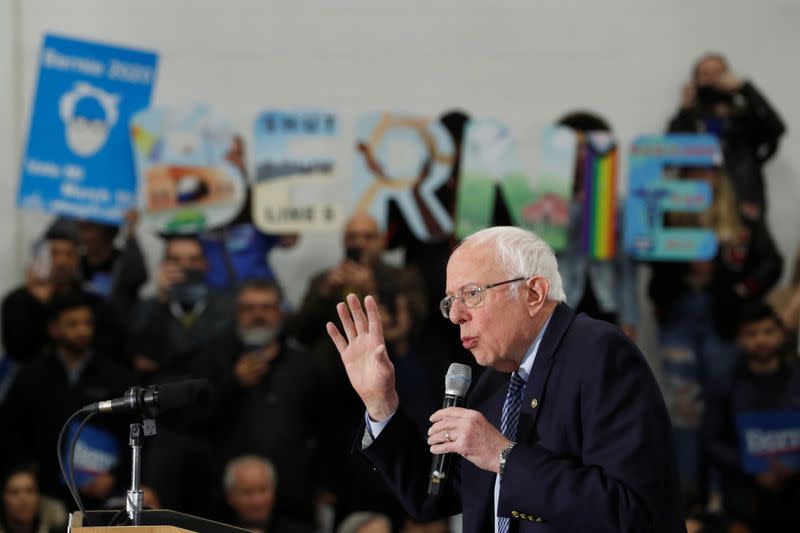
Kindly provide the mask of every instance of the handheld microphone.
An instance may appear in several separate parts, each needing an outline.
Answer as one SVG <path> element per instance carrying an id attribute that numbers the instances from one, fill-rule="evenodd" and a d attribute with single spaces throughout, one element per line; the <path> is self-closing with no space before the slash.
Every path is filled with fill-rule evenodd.
<path id="1" fill-rule="evenodd" d="M 445 392 L 442 409 L 444 408 L 462 405 L 467 391 L 471 383 L 471 368 L 467 365 L 456 363 L 452 363 L 449 367 L 445 379 Z M 446 479 L 449 472 L 450 464 L 450 454 L 434 454 L 431 469 L 428 490 L 428 495 L 438 495 L 442 485 Z"/>
<path id="2" fill-rule="evenodd" d="M 201 379 L 193 379 L 179 382 L 153 385 L 149 387 L 143 387 L 135 386 L 128 389 L 122 397 L 90 404 L 81 410 L 85 412 L 118 413 L 130 413 L 153 417 L 166 410 L 185 407 L 203 400 L 209 392 L 209 384 L 207 380 Z"/>

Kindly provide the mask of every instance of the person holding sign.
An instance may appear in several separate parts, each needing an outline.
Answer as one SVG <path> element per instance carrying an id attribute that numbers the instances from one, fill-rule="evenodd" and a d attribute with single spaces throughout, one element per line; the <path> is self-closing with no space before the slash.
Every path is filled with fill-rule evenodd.
<path id="1" fill-rule="evenodd" d="M 569 127 L 579 135 L 578 158 L 575 170 L 572 200 L 570 207 L 569 235 L 566 248 L 557 254 L 559 265 L 565 281 L 564 285 L 568 303 L 578 312 L 585 312 L 594 318 L 602 319 L 619 325 L 630 338 L 635 339 L 639 313 L 635 265 L 630 256 L 625 253 L 621 246 L 622 224 L 622 211 L 616 208 L 616 180 L 609 180 L 607 184 L 612 190 L 602 191 L 586 198 L 592 191 L 588 181 L 595 179 L 601 165 L 597 164 L 598 155 L 590 148 L 588 136 L 597 133 L 611 135 L 610 127 L 604 119 L 590 112 L 573 112 L 561 118 L 557 124 Z M 606 225 L 612 230 L 599 239 L 610 241 L 608 246 L 614 253 L 609 257 L 600 257 L 596 250 L 584 245 L 583 233 L 587 231 L 596 231 L 595 225 Z M 596 205 L 599 197 L 609 198 L 612 205 L 604 206 L 602 217 L 607 219 L 601 222 L 596 217 L 587 216 L 586 202 Z"/>
<path id="2" fill-rule="evenodd" d="M 667 215 L 667 225 L 713 228 L 719 244 L 717 255 L 712 260 L 683 262 L 669 261 L 653 262 L 649 292 L 658 326 L 659 348 L 664 366 L 664 391 L 675 429 L 681 475 L 686 485 L 701 491 L 705 488 L 706 468 L 702 461 L 700 442 L 700 427 L 703 415 L 705 386 L 728 375 L 735 364 L 735 348 L 731 341 L 735 335 L 737 310 L 744 304 L 760 300 L 779 279 L 782 267 L 782 260 L 764 222 L 741 217 L 726 174 L 720 167 L 683 167 L 678 170 L 679 178 L 707 181 L 712 188 L 713 204 L 709 210 L 697 213 L 672 212 Z"/>
<path id="3" fill-rule="evenodd" d="M 722 479 L 724 509 L 732 519 L 744 521 L 756 532 L 795 532 L 800 530 L 800 471 L 783 464 L 781 454 L 768 457 L 769 468 L 757 474 L 748 473 L 743 462 L 736 420 L 739 414 L 781 410 L 795 410 L 795 419 L 800 420 L 800 371 L 787 354 L 780 320 L 771 307 L 759 302 L 743 309 L 740 314 L 736 342 L 742 354 L 734 376 L 711 388 L 705 421 L 705 446 L 714 464 L 719 467 Z M 798 454 L 796 448 L 783 453 Z"/>
<path id="4" fill-rule="evenodd" d="M 0 425 L 3 429 L 2 443 L 7 447 L 7 456 L 0 458 L 12 465 L 28 464 L 37 461 L 40 467 L 42 492 L 72 506 L 72 500 L 61 476 L 56 453 L 56 445 L 61 427 L 73 412 L 90 403 L 120 397 L 135 381 L 125 368 L 117 364 L 105 353 L 92 349 L 95 331 L 95 312 L 91 301 L 80 293 L 54 295 L 48 305 L 48 332 L 52 342 L 52 349 L 20 371 L 10 389 L 0 416 Z M 130 471 L 124 447 L 127 443 L 128 423 L 124 418 L 97 416 L 81 433 L 75 455 L 76 483 L 88 509 L 99 507 L 110 497 L 121 492 Z M 67 436 L 76 430 L 75 426 L 68 428 Z"/>
<path id="5" fill-rule="evenodd" d="M 682 132 L 691 133 L 707 132 L 716 135 L 720 140 L 723 147 L 726 170 L 730 176 L 737 198 L 745 216 L 755 219 L 763 218 L 765 210 L 765 198 L 762 165 L 777 152 L 779 141 L 785 131 L 785 126 L 776 111 L 750 80 L 745 80 L 732 73 L 725 57 L 718 53 L 708 53 L 697 60 L 692 70 L 691 78 L 683 88 L 680 109 L 667 126 L 670 133 Z"/>

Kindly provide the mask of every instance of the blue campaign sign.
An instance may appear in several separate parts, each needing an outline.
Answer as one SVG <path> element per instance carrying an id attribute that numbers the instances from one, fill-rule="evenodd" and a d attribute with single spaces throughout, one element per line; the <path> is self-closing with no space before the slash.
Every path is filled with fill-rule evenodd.
<path id="1" fill-rule="evenodd" d="M 77 486 L 81 487 L 100 474 L 110 473 L 120 460 L 121 450 L 120 443 L 116 437 L 108 431 L 97 426 L 87 424 L 82 428 L 75 445 L 73 466 L 74 478 Z M 67 455 L 71 443 L 79 426 L 78 422 L 72 422 L 68 428 L 62 452 L 65 466 L 70 464 Z"/>
<path id="2" fill-rule="evenodd" d="M 624 241 L 626 252 L 637 259 L 675 261 L 708 260 L 716 255 L 717 247 L 716 237 L 712 229 L 669 226 L 665 222 L 665 213 L 696 213 L 709 209 L 713 199 L 713 192 L 709 183 L 704 181 L 671 179 L 666 177 L 667 168 L 720 166 L 722 159 L 721 150 L 717 139 L 711 135 L 673 134 L 662 136 L 642 136 L 633 141 L 630 153 L 628 195 L 626 206 Z"/>
<path id="3" fill-rule="evenodd" d="M 776 461 L 787 468 L 794 469 L 800 468 L 800 411 L 787 410 L 783 411 L 768 411 L 738 414 L 736 418 L 743 468 L 747 473 L 756 474 L 770 470 L 770 463 Z"/>
<path id="4" fill-rule="evenodd" d="M 156 75 L 157 57 L 154 53 L 50 35 L 46 35 L 40 52 L 38 81 L 29 128 L 27 148 L 23 157 L 17 206 L 113 224 L 120 224 L 126 211 L 136 206 L 137 198 L 136 183 L 127 122 L 132 114 L 148 106 Z"/>

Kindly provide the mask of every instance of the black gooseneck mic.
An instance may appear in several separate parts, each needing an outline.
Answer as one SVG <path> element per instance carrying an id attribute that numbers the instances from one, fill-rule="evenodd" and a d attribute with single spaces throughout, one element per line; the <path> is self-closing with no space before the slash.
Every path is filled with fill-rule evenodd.
<path id="1" fill-rule="evenodd" d="M 135 386 L 128 389 L 122 397 L 90 404 L 82 408 L 82 412 L 99 412 L 126 413 L 139 414 L 149 417 L 154 417 L 166 410 L 185 407 L 203 400 L 209 389 L 209 384 L 207 380 L 199 379 L 193 379 L 173 383 L 169 383 L 144 387 Z"/>
<path id="2" fill-rule="evenodd" d="M 445 393 L 442 408 L 458 406 L 462 406 L 467 391 L 471 383 L 471 368 L 467 365 L 456 363 L 452 363 L 449 367 L 445 379 Z M 428 490 L 428 495 L 438 495 L 442 485 L 448 475 L 450 467 L 450 454 L 434 454 L 431 469 Z"/>

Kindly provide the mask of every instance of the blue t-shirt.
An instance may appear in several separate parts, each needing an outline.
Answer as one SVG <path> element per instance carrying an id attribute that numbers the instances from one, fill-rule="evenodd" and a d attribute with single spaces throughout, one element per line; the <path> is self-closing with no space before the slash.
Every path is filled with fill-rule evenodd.
<path id="1" fill-rule="evenodd" d="M 260 232 L 251 224 L 238 224 L 216 232 L 203 234 L 199 237 L 208 263 L 207 280 L 210 286 L 217 289 L 225 289 L 232 288 L 238 283 L 246 280 L 255 279 L 270 280 L 274 278 L 274 273 L 268 261 L 268 254 L 279 242 L 279 237 L 272 235 L 266 235 Z M 231 280 L 228 264 L 225 257 L 225 248 L 236 276 L 235 280 Z"/>

